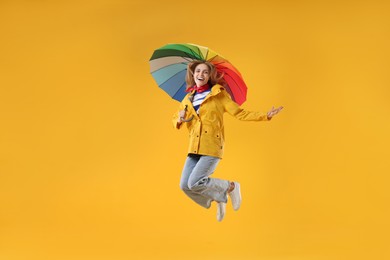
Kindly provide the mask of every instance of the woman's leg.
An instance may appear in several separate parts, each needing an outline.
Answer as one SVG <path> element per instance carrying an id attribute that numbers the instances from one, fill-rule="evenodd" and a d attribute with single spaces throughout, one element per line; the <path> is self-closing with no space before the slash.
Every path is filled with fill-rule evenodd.
<path id="1" fill-rule="evenodd" d="M 180 183 L 180 187 L 187 196 L 189 197 L 198 204 L 206 208 L 210 208 L 212 200 L 208 197 L 196 191 L 191 190 L 188 185 L 189 181 L 189 179 L 194 169 L 199 161 L 201 156 L 197 155 L 189 155 L 186 160 L 182 173 Z"/>
<path id="2" fill-rule="evenodd" d="M 188 188 L 193 192 L 200 193 L 205 197 L 218 202 L 227 202 L 227 192 L 230 185 L 229 181 L 209 177 L 215 170 L 220 160 L 219 158 L 210 156 L 200 156 L 198 161 L 193 168 L 189 176 L 188 181 Z"/>

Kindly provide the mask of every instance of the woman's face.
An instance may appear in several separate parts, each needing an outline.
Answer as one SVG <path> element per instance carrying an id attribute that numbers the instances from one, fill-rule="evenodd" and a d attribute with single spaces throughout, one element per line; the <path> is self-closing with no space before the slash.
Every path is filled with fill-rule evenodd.
<path id="1" fill-rule="evenodd" d="M 210 76 L 210 71 L 207 65 L 205 64 L 201 64 L 197 65 L 194 71 L 194 80 L 197 86 L 198 87 L 202 86 L 208 83 Z"/>

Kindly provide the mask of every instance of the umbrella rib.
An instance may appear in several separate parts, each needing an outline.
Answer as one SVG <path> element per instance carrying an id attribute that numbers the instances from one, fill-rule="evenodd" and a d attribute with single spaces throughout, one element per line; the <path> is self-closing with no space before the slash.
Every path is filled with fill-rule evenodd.
<path id="1" fill-rule="evenodd" d="M 191 49 L 189 49 L 191 52 L 195 57 L 198 56 L 199 56 L 199 54 L 195 52 Z"/>
<path id="2" fill-rule="evenodd" d="M 163 85 L 165 83 L 177 75 L 183 71 L 184 70 L 180 70 L 180 71 L 176 73 L 160 84 L 159 86 Z"/>
<path id="3" fill-rule="evenodd" d="M 217 55 L 215 56 L 209 60 L 211 62 L 218 57 L 222 59 L 223 59 L 223 61 L 217 62 L 213 62 L 214 65 L 218 65 L 222 64 L 226 62 L 226 63 L 231 64 L 228 60 L 225 59 L 220 57 L 220 56 Z"/>
<path id="4" fill-rule="evenodd" d="M 234 79 L 234 78 L 227 74 L 224 74 L 228 76 L 229 76 L 232 81 L 238 86 L 239 85 Z M 238 87 L 235 89 L 238 89 L 242 95 L 244 94 L 242 90 Z"/>
<path id="5" fill-rule="evenodd" d="M 186 83 L 184 83 L 179 87 L 181 88 L 177 88 L 179 89 L 172 95 L 172 98 L 177 94 L 184 85 L 186 85 Z"/>
<path id="6" fill-rule="evenodd" d="M 191 44 L 190 45 L 197 48 L 198 49 L 198 53 L 197 53 L 193 50 L 192 49 L 187 47 L 193 55 L 193 56 L 202 58 L 201 52 L 199 47 L 195 45 Z M 194 58 L 193 60 L 195 60 Z"/>
<path id="7" fill-rule="evenodd" d="M 186 62 L 174 63 L 160 68 L 152 72 L 153 73 L 166 68 L 167 67 L 171 65 L 179 64 L 188 65 L 188 63 L 194 60 L 194 59 L 187 57 L 181 56 L 177 56 L 183 58 L 185 61 L 186 59 Z"/>
<path id="8" fill-rule="evenodd" d="M 188 61 L 188 63 L 194 60 L 194 59 L 187 57 L 182 57 Z"/>
<path id="9" fill-rule="evenodd" d="M 186 65 L 188 64 L 184 62 L 179 62 L 181 63 L 176 63 L 165 66 L 158 69 L 150 73 L 152 73 L 152 74 L 159 71 L 163 69 L 165 69 L 169 66 L 181 64 Z"/>
<path id="10" fill-rule="evenodd" d="M 197 54 L 196 52 L 197 55 L 201 57 L 201 53 L 200 50 L 198 46 L 194 46 L 197 48 L 198 52 Z"/>

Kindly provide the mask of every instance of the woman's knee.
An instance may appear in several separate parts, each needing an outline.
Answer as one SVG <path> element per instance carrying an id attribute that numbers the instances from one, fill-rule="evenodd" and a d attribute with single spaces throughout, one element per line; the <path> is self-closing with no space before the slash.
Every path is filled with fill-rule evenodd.
<path id="1" fill-rule="evenodd" d="M 180 185 L 180 189 L 183 191 L 189 191 L 190 189 L 187 183 L 185 182 L 181 182 Z"/>
<path id="2" fill-rule="evenodd" d="M 188 181 L 187 185 L 190 190 L 196 190 L 203 185 L 207 178 L 198 179 L 190 178 Z"/>

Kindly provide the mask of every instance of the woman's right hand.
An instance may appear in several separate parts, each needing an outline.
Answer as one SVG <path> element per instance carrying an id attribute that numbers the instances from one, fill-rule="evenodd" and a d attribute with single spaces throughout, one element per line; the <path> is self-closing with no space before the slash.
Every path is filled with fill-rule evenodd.
<path id="1" fill-rule="evenodd" d="M 182 122 L 182 119 L 186 118 L 185 117 L 186 111 L 185 110 L 181 110 L 180 112 L 179 110 L 178 117 L 178 122 Z"/>

